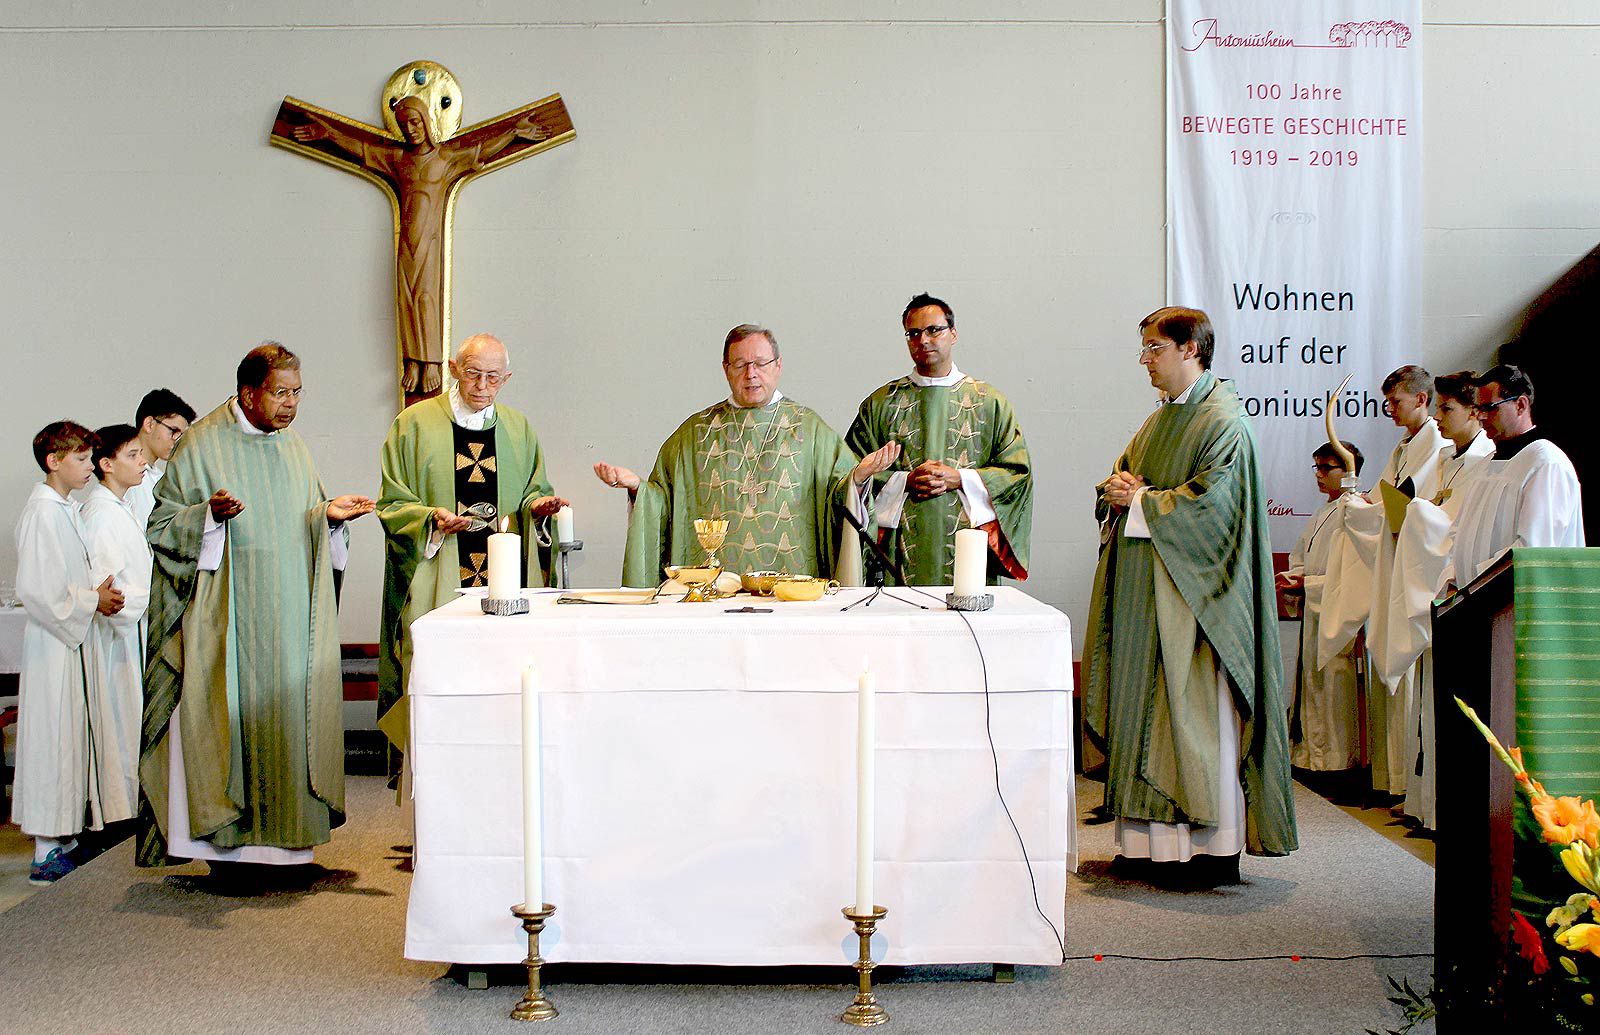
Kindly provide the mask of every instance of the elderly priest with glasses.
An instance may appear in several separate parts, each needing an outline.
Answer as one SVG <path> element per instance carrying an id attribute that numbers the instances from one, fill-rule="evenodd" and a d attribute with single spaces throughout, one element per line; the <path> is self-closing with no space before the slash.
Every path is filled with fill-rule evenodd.
<path id="1" fill-rule="evenodd" d="M 382 718 L 403 697 L 411 651 L 409 627 L 416 618 L 456 598 L 456 590 L 487 585 L 487 537 L 502 526 L 519 533 L 556 513 L 567 501 L 555 496 L 548 481 L 541 444 L 525 415 L 495 400 L 512 375 L 507 346 L 492 334 L 477 334 L 463 340 L 449 366 L 453 381 L 448 393 L 415 403 L 396 416 L 381 452 L 382 486 L 377 510 L 385 532 L 385 571 L 379 654 L 379 714 Z M 525 585 L 544 585 L 549 572 L 527 534 L 523 534 Z"/>
<path id="2" fill-rule="evenodd" d="M 638 587 L 659 585 L 665 564 L 695 564 L 705 557 L 694 532 L 695 519 L 725 519 L 730 523 L 719 555 L 728 572 L 773 571 L 828 577 L 834 572 L 841 515 L 835 512 L 875 474 L 890 467 L 900 450 L 892 443 L 858 463 L 844 442 L 814 411 L 783 396 L 777 388 L 783 364 L 774 332 L 752 324 L 741 324 L 725 336 L 722 365 L 730 397 L 687 418 L 662 446 L 648 480 L 627 468 L 601 462 L 594 465 L 595 473 L 606 485 L 627 490 L 632 504 L 622 583 Z"/>
<path id="3" fill-rule="evenodd" d="M 137 862 L 157 866 L 179 858 L 281 865 L 311 862 L 311 847 L 325 842 L 345 818 L 342 701 L 335 573 L 344 569 L 348 546 L 346 523 L 374 510 L 374 501 L 357 494 L 328 499 L 304 441 L 291 429 L 302 393 L 299 357 L 273 341 L 249 351 L 237 368 L 237 394 L 187 429 L 155 491 L 156 505 L 147 530 L 154 558 L 140 764 L 142 822 Z"/>

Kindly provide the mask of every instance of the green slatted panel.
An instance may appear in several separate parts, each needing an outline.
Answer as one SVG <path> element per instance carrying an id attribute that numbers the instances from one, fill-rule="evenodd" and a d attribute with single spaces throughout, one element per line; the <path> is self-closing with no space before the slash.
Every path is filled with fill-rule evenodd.
<path id="1" fill-rule="evenodd" d="M 1514 604 L 1518 698 L 1516 742 L 1523 750 L 1525 764 L 1552 794 L 1600 799 L 1600 549 L 1543 548 L 1514 550 Z"/>

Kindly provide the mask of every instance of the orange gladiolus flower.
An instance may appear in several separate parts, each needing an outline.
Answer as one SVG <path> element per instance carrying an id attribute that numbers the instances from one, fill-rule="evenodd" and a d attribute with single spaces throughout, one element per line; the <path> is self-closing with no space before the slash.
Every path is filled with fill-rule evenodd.
<path id="1" fill-rule="evenodd" d="M 1547 843 L 1569 845 L 1581 840 L 1592 848 L 1600 847 L 1600 815 L 1596 811 L 1592 801 L 1583 801 L 1571 796 L 1556 797 L 1543 795 L 1531 800 L 1532 812 L 1541 824 Z"/>

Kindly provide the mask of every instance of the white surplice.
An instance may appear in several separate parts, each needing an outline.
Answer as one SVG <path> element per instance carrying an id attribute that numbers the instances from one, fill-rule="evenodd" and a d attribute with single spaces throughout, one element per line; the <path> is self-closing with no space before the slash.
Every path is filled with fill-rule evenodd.
<path id="1" fill-rule="evenodd" d="M 149 519 L 155 505 L 154 492 L 156 485 L 164 475 L 167 464 L 166 460 L 155 460 L 146 467 L 143 478 L 140 484 L 130 487 L 124 498 L 127 502 L 142 535 L 147 528 Z"/>
<path id="2" fill-rule="evenodd" d="M 85 645 L 99 601 L 96 587 L 106 577 L 93 572 L 76 504 L 42 482 L 33 488 L 16 527 L 17 570 L 16 589 L 27 615 L 19 689 L 19 706 L 12 820 L 29 836 L 67 838 L 85 829 L 85 804 L 91 808 L 90 828 L 99 829 L 99 806 L 92 767 L 87 725 L 90 666 Z"/>
<path id="3" fill-rule="evenodd" d="M 120 499 L 101 483 L 91 485 L 80 514 L 94 570 L 113 576 L 113 585 L 124 594 L 124 608 L 114 616 L 96 615 L 90 629 L 92 675 L 91 684 L 90 732 L 94 742 L 104 822 L 131 818 L 137 813 L 139 745 L 143 703 L 144 619 L 149 600 L 153 556 L 127 496 Z"/>
<path id="4" fill-rule="evenodd" d="M 1291 699 L 1291 722 L 1297 720 L 1299 733 L 1292 745 L 1291 761 L 1295 767 L 1317 771 L 1339 771 L 1359 765 L 1360 758 L 1357 698 L 1358 689 L 1356 659 L 1352 644 L 1347 644 L 1326 665 L 1317 664 L 1317 645 L 1331 546 L 1343 533 L 1343 509 L 1336 498 L 1327 502 L 1312 515 L 1289 557 L 1288 573 L 1303 577 L 1304 597 L 1298 655 Z"/>
<path id="5" fill-rule="evenodd" d="M 1408 479 L 1412 481 L 1414 488 L 1419 489 L 1433 478 L 1434 470 L 1438 462 L 1440 450 L 1451 444 L 1439 430 L 1436 419 L 1429 417 L 1414 434 L 1402 438 L 1391 453 L 1384 467 L 1379 474 L 1379 479 L 1398 487 Z"/>
<path id="6" fill-rule="evenodd" d="M 1540 438 L 1527 444 L 1509 460 L 1491 459 L 1462 495 L 1461 510 L 1454 526 L 1446 577 L 1463 586 L 1489 567 L 1506 550 L 1518 547 L 1585 547 L 1580 484 L 1569 457 L 1552 442 Z"/>
<path id="7" fill-rule="evenodd" d="M 1442 449 L 1428 484 L 1418 486 L 1417 498 L 1427 499 L 1442 509 L 1452 522 L 1459 513 L 1466 486 L 1475 476 L 1483 471 L 1482 465 L 1494 456 L 1494 444 L 1481 429 L 1463 450 L 1458 451 L 1454 443 L 1449 443 Z"/>

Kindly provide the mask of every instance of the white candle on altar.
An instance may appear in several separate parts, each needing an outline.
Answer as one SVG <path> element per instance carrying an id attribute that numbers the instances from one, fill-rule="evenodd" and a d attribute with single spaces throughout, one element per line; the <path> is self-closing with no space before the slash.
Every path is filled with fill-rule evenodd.
<path id="1" fill-rule="evenodd" d="M 955 539 L 954 593 L 958 596 L 976 596 L 986 592 L 986 583 L 988 548 L 988 537 L 984 531 L 974 528 L 966 528 L 956 531 Z"/>
<path id="2" fill-rule="evenodd" d="M 540 697 L 534 668 L 530 666 L 523 670 L 521 679 L 522 703 L 522 782 L 523 804 L 524 906 L 527 910 L 542 910 L 542 834 Z"/>
<path id="3" fill-rule="evenodd" d="M 563 544 L 575 542 L 573 511 L 570 506 L 563 506 L 556 512 L 557 542 Z"/>
<path id="4" fill-rule="evenodd" d="M 860 586 L 864 583 L 860 535 L 848 522 L 844 522 L 841 531 L 839 555 L 835 574 L 841 585 L 849 587 Z"/>
<path id="5" fill-rule="evenodd" d="M 522 586 L 522 565 L 521 538 L 518 534 L 503 531 L 488 536 L 488 589 L 487 594 L 490 599 L 502 600 L 520 598 Z"/>
<path id="6" fill-rule="evenodd" d="M 857 796 L 857 840 L 855 912 L 859 914 L 871 914 L 874 908 L 873 883 L 875 816 L 875 674 L 869 669 L 863 671 L 858 681 Z"/>

